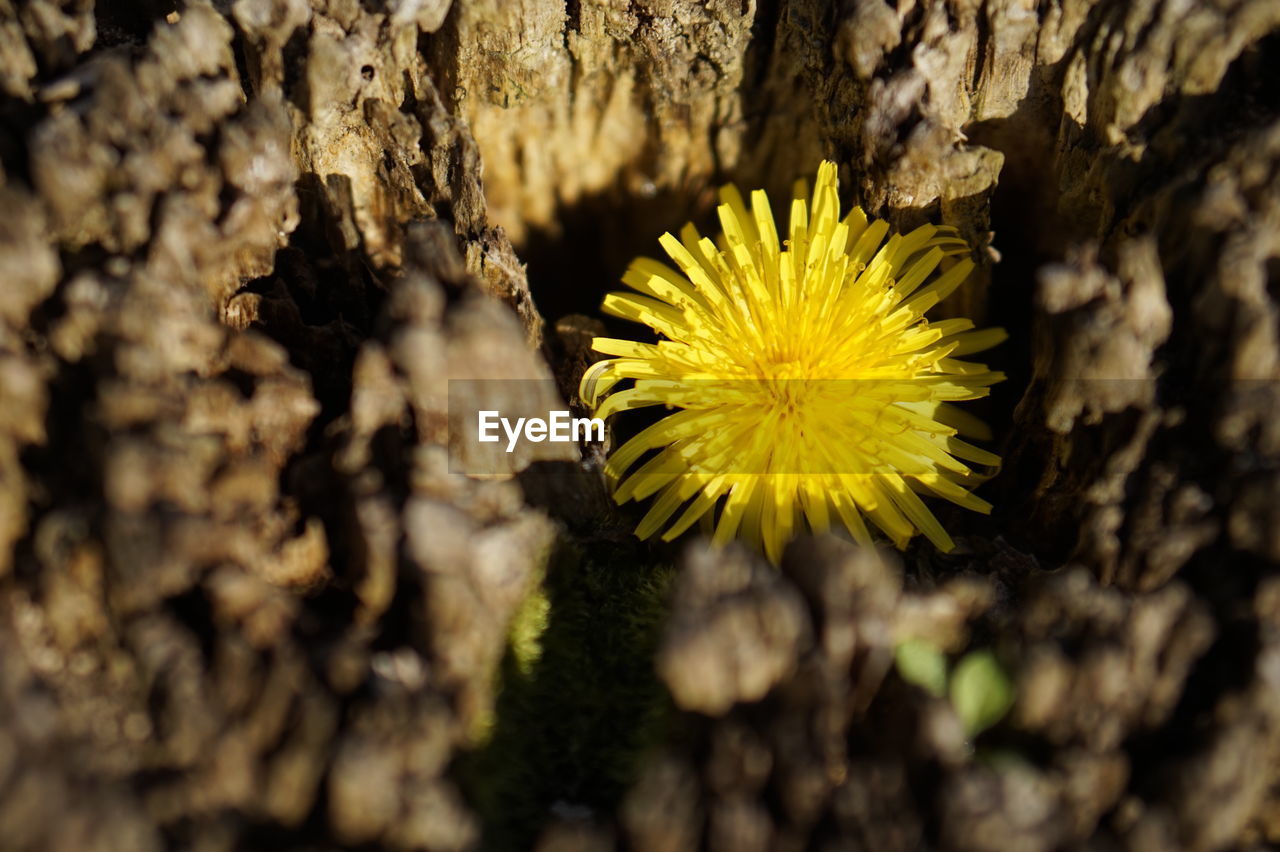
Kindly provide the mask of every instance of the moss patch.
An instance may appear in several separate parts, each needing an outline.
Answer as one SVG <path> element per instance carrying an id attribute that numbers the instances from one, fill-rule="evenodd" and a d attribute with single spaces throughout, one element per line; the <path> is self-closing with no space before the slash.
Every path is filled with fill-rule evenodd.
<path id="1" fill-rule="evenodd" d="M 532 594 L 513 621 L 512 639 L 500 668 L 495 720 L 488 741 L 461 759 L 458 773 L 469 798 L 484 820 L 487 848 L 523 848 L 532 844 L 557 802 L 609 814 L 629 784 L 644 748 L 659 739 L 669 712 L 669 699 L 654 674 L 652 661 L 665 612 L 671 566 L 637 563 L 635 547 L 594 543 L 588 556 L 578 545 L 562 538 L 551 555 L 544 586 Z"/>

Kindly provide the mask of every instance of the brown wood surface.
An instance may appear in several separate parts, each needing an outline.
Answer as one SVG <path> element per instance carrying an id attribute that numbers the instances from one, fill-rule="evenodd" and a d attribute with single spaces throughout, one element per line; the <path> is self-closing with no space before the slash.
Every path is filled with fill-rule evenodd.
<path id="1" fill-rule="evenodd" d="M 1273 0 L 832 0 L 0 0 L 0 850 L 470 849 L 542 844 L 542 849 L 1245 850 L 1280 844 L 1280 71 L 1280 5 Z M 598 456 L 515 460 L 504 476 L 477 478 L 449 472 L 449 379 L 555 380 L 570 403 L 600 302 L 630 259 L 690 218 L 705 224 L 722 181 L 783 196 L 825 156 L 839 163 L 843 197 L 902 228 L 926 221 L 955 225 L 971 244 L 979 271 L 942 312 L 979 316 L 1012 336 L 990 359 L 1010 376 L 983 408 L 1005 466 L 982 493 L 997 505 L 991 518 L 943 513 L 961 547 L 944 557 L 921 543 L 883 564 L 836 540 L 797 542 L 778 573 L 744 552 L 640 545 L 603 495 Z M 663 723 L 622 770 L 596 773 L 585 734 L 540 763 L 533 748 L 476 765 L 511 769 L 496 799 L 466 760 L 510 726 L 510 631 L 542 584 L 602 565 L 635 577 L 677 564 L 652 641 L 610 650 L 662 684 Z M 913 637 L 952 653 L 991 647 L 1018 685 L 1013 712 L 973 748 L 949 706 L 894 674 L 893 647 Z M 587 618 L 586 645 L 613 610 L 592 599 L 573 612 L 553 594 L 549 619 Z M 626 710 L 604 665 L 597 685 L 605 715 Z M 537 408 L 546 398 L 516 390 L 503 406 Z M 634 714 L 616 716 L 617 739 L 631 741 Z"/>

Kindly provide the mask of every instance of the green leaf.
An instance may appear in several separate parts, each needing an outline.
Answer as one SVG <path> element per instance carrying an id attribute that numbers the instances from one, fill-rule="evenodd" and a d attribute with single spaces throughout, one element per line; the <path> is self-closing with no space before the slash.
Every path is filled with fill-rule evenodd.
<path id="1" fill-rule="evenodd" d="M 969 652 L 957 665 L 952 676 L 950 688 L 950 697 L 952 705 L 962 722 L 968 736 L 973 737 L 998 722 L 1013 705 L 1016 693 L 1014 684 L 1002 668 L 990 650 Z"/>
<path id="2" fill-rule="evenodd" d="M 940 697 L 946 694 L 947 668 L 946 658 L 939 649 L 924 640 L 912 639 L 898 645 L 894 652 L 895 665 L 901 677 L 908 682 L 920 687 L 936 696 Z"/>

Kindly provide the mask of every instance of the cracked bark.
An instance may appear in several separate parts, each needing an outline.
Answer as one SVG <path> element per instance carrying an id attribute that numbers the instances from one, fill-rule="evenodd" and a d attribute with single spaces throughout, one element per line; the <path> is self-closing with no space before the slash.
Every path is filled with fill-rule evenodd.
<path id="1" fill-rule="evenodd" d="M 313 847 L 336 843 L 400 849 L 471 849 L 498 819 L 455 769 L 495 725 L 496 683 L 511 621 L 564 545 L 639 566 L 678 559 L 669 624 L 653 660 L 676 708 L 614 800 L 571 819 L 574 782 L 542 777 L 523 801 L 522 841 L 596 848 L 1010 848 L 1243 849 L 1278 843 L 1280 564 L 1280 117 L 1277 113 L 1280 7 L 1264 0 L 1215 3 L 977 0 L 670 0 L 69 2 L 0 3 L 0 717 L 0 835 L 7 850 Z M 590 476 L 477 480 L 447 470 L 447 380 L 461 376 L 575 380 L 586 322 L 631 256 L 653 252 L 658 233 L 708 215 L 721 180 L 783 196 L 825 156 L 837 160 L 846 196 L 903 228 L 927 220 L 955 225 L 972 244 L 978 271 L 949 309 L 1008 327 L 1012 340 L 993 357 L 1011 374 L 986 410 L 1005 458 L 991 519 L 947 517 L 963 548 L 948 558 L 917 545 L 887 572 L 835 542 L 800 542 L 779 575 L 736 553 L 647 549 L 630 542 Z M 956 654 L 978 643 L 996 648 L 1019 683 L 1018 705 L 981 745 L 1022 755 L 1011 765 L 974 761 L 947 705 L 900 681 L 889 665 L 894 642 L 915 636 Z M 503 407 L 545 407 L 545 399 L 511 397 Z"/>

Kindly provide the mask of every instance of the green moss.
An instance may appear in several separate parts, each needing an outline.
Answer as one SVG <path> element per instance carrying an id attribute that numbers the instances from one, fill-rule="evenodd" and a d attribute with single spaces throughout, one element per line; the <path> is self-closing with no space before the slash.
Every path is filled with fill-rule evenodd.
<path id="1" fill-rule="evenodd" d="M 509 653 L 516 668 L 522 677 L 531 677 L 542 655 L 542 636 L 548 625 L 551 606 L 549 598 L 543 585 L 539 584 L 525 599 L 513 618 L 510 634 Z"/>
<path id="2" fill-rule="evenodd" d="M 511 642 L 502 664 L 493 725 L 486 742 L 464 757 L 457 770 L 470 800 L 485 823 L 486 848 L 524 848 L 532 844 L 557 801 L 608 813 L 629 785 L 644 749 L 659 740 L 669 711 L 669 699 L 653 672 L 653 658 L 663 618 L 671 567 L 637 564 L 634 546 L 593 542 L 589 557 L 576 544 L 562 539 L 551 555 L 544 585 L 527 599 L 513 622 Z"/>

